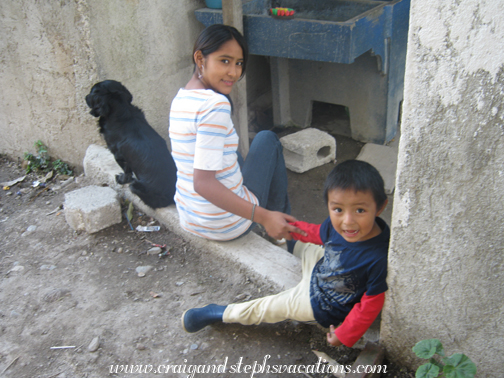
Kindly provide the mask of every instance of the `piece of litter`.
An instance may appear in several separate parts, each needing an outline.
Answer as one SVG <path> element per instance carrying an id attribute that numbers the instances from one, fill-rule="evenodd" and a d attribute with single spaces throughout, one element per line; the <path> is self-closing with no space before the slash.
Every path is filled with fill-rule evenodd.
<path id="1" fill-rule="evenodd" d="M 50 172 L 46 174 L 46 175 L 43 179 L 39 180 L 42 182 L 40 183 L 45 183 L 53 177 L 53 171 L 51 170 Z"/>
<path id="2" fill-rule="evenodd" d="M 159 247 L 152 247 L 154 248 L 150 248 L 147 252 L 148 255 L 156 255 L 162 252 L 162 249 Z"/>
<path id="3" fill-rule="evenodd" d="M 143 232 L 151 232 L 158 231 L 160 230 L 160 226 L 137 226 L 136 229 L 136 231 Z"/>
<path id="4" fill-rule="evenodd" d="M 53 350 L 60 349 L 72 349 L 77 347 L 75 346 L 54 346 L 52 347 L 49 348 Z"/>
<path id="5" fill-rule="evenodd" d="M 51 215 L 58 212 L 63 206 L 64 205 L 59 205 L 57 208 L 46 214 L 47 215 Z"/>
<path id="6" fill-rule="evenodd" d="M 93 352 L 97 351 L 100 345 L 100 341 L 98 336 L 97 336 L 95 337 L 94 337 L 90 344 L 89 343 L 88 350 L 89 352 Z"/>
<path id="7" fill-rule="evenodd" d="M 8 190 L 9 188 L 6 189 L 5 187 L 11 187 L 17 184 L 18 183 L 23 181 L 26 177 L 27 176 L 24 176 L 13 180 L 1 183 L 0 184 L 0 185 L 4 187 L 4 190 Z"/>

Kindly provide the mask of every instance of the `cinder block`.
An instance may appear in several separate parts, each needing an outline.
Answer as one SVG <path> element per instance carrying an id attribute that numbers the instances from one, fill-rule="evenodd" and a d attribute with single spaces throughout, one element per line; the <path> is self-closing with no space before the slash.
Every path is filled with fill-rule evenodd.
<path id="1" fill-rule="evenodd" d="M 336 141 L 330 134 L 313 128 L 309 128 L 283 137 L 280 140 L 283 146 L 284 157 L 287 168 L 293 172 L 302 173 L 335 160 L 336 156 Z"/>
<path id="2" fill-rule="evenodd" d="M 124 172 L 122 169 L 117 163 L 112 153 L 105 147 L 93 144 L 88 146 L 83 162 L 84 172 L 86 176 L 92 178 L 93 182 L 97 184 L 105 184 L 113 188 L 119 187 L 120 185 L 116 183 L 115 176 Z"/>
<path id="3" fill-rule="evenodd" d="M 110 226 L 121 222 L 121 210 L 116 191 L 108 187 L 102 187 L 91 185 L 65 194 L 64 212 L 67 223 L 75 230 L 84 230 L 90 233 L 94 233 Z"/>

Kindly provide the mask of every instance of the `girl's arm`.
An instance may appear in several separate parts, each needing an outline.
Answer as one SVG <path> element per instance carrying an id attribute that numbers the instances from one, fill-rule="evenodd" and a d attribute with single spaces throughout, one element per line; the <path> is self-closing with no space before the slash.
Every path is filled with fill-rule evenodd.
<path id="1" fill-rule="evenodd" d="M 290 215 L 275 211 L 268 210 L 257 205 L 254 212 L 254 219 L 251 219 L 253 207 L 253 204 L 241 198 L 234 193 L 215 178 L 216 171 L 210 171 L 195 169 L 193 179 L 195 191 L 204 198 L 216 206 L 224 210 L 244 218 L 252 220 L 262 225 L 270 236 L 276 239 L 283 239 L 292 240 L 289 232 L 293 232 L 305 235 L 307 234 L 297 227 L 289 224 L 288 222 L 294 222 L 297 220 Z"/>

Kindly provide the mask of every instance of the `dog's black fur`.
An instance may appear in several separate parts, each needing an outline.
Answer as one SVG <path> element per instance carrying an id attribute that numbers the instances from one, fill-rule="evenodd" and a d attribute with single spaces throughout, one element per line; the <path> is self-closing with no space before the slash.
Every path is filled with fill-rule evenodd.
<path id="1" fill-rule="evenodd" d="M 90 114 L 99 118 L 98 124 L 100 133 L 102 134 L 109 149 L 113 154 L 117 162 L 125 172 L 116 176 L 116 181 L 120 184 L 131 183 L 130 188 L 132 192 L 140 197 L 144 203 L 153 208 L 165 207 L 174 203 L 176 176 L 176 166 L 164 140 L 148 123 L 141 109 L 131 104 L 133 96 L 119 81 L 107 80 L 95 84 L 86 98 L 86 103 L 91 109 Z"/>

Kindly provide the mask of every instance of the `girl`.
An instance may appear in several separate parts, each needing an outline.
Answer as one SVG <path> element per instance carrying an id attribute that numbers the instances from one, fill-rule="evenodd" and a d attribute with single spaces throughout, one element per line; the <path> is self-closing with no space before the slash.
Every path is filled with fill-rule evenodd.
<path id="1" fill-rule="evenodd" d="M 234 27 L 216 24 L 208 27 L 200 34 L 193 48 L 194 73 L 184 88 L 180 89 L 171 106 L 169 134 L 174 158 L 178 169 L 175 199 L 182 227 L 191 233 L 213 240 L 231 240 L 246 234 L 252 227 L 254 222 L 261 224 L 270 236 L 276 239 L 284 238 L 291 240 L 290 232 L 304 233 L 288 223 L 296 220 L 290 214 L 290 206 L 287 194 L 287 178 L 281 143 L 272 131 L 259 132 L 253 141 L 245 163 L 237 153 L 238 137 L 231 119 L 232 107 L 228 96 L 234 84 L 244 75 L 248 56 L 248 49 L 243 36 Z"/>

